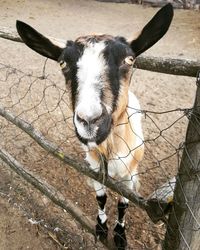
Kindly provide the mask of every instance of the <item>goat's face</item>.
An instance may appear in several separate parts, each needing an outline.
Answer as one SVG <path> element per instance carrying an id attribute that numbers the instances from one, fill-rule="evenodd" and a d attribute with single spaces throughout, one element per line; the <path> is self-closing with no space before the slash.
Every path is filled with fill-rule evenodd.
<path id="1" fill-rule="evenodd" d="M 112 114 L 116 111 L 120 111 L 122 106 L 126 107 L 126 100 L 129 98 L 123 98 L 128 95 L 128 87 L 133 67 L 132 66 L 135 57 L 133 52 L 126 41 L 122 38 L 103 35 L 80 37 L 74 42 L 68 42 L 66 47 L 59 58 L 59 61 L 64 75 L 66 79 L 67 86 L 69 86 L 72 94 L 71 97 L 74 114 L 74 123 L 78 138 L 84 143 L 93 142 L 98 144 L 105 140 L 110 131 L 112 122 Z M 120 110 L 116 109 L 120 106 Z"/>
<path id="2" fill-rule="evenodd" d="M 142 30 L 139 36 L 128 43 L 124 37 L 115 37 L 107 35 L 97 35 L 80 37 L 74 41 L 69 41 L 61 46 L 56 44 L 50 39 L 45 37 L 23 22 L 17 21 L 17 29 L 22 39 L 30 48 L 43 55 L 59 62 L 66 80 L 67 85 L 70 89 L 72 94 L 71 98 L 74 115 L 74 124 L 78 138 L 85 144 L 92 142 L 99 144 L 105 140 L 109 134 L 114 117 L 118 117 L 126 108 L 128 97 L 128 88 L 132 72 L 132 66 L 135 59 L 138 55 L 145 51 L 158 41 L 167 31 L 171 22 L 173 15 L 172 5 L 168 4 L 159 11 Z"/>

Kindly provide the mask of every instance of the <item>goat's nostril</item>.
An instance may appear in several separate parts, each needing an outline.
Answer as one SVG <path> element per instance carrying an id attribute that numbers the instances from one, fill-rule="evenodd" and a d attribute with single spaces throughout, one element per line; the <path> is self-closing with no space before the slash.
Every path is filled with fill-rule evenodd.
<path id="1" fill-rule="evenodd" d="M 97 116 L 99 117 L 92 118 L 90 121 L 91 124 L 95 124 L 99 119 L 101 117 Z"/>
<path id="2" fill-rule="evenodd" d="M 77 121 L 78 121 L 86 126 L 87 125 L 91 125 L 96 123 L 101 117 L 101 115 L 99 116 L 100 115 L 96 116 L 97 115 L 93 116 L 95 115 L 91 116 L 86 116 L 85 114 L 85 116 L 78 114 L 75 116 L 77 117 Z"/>
<path id="3" fill-rule="evenodd" d="M 78 121 L 84 124 L 85 125 L 89 124 L 88 123 L 87 119 L 84 119 L 82 115 L 81 117 L 78 113 L 76 116 Z"/>

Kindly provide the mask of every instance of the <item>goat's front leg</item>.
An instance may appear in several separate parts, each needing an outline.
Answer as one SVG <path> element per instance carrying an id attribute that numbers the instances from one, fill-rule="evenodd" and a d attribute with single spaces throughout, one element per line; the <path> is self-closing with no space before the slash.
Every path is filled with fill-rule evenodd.
<path id="1" fill-rule="evenodd" d="M 96 237 L 102 240 L 106 239 L 108 234 L 107 220 L 107 216 L 105 212 L 105 206 L 107 198 L 105 186 L 94 180 L 91 180 L 91 178 L 88 184 L 94 188 L 96 193 L 96 198 L 98 205 L 98 212 L 96 228 Z M 86 160 L 90 165 L 90 166 L 95 172 L 99 172 L 100 170 L 100 162 L 95 156 L 94 152 L 90 152 L 86 154 Z"/>
<path id="2" fill-rule="evenodd" d="M 114 229 L 114 241 L 116 246 L 118 250 L 123 250 L 125 249 L 127 245 L 127 241 L 125 231 L 125 216 L 126 210 L 128 207 L 129 200 L 128 199 L 124 197 L 120 197 L 119 201 L 118 202 L 118 219 L 116 223 L 116 225 Z M 126 176 L 126 178 L 123 178 L 124 183 L 129 189 L 135 191 L 133 192 L 138 192 L 139 186 L 139 181 L 136 173 L 135 171 L 133 175 L 130 175 L 132 174 Z"/>
<path id="3" fill-rule="evenodd" d="M 94 181 L 94 186 L 96 193 L 96 199 L 98 203 L 98 212 L 96 228 L 96 236 L 102 240 L 106 239 L 108 234 L 107 220 L 107 216 L 105 212 L 105 206 L 107 198 L 106 191 L 105 187 L 101 184 L 97 182 Z"/>
<path id="4" fill-rule="evenodd" d="M 125 231 L 125 215 L 126 209 L 128 206 L 128 202 L 129 202 L 126 198 L 122 197 L 121 197 L 118 202 L 118 220 L 116 221 L 116 225 L 114 229 L 114 241 L 117 248 L 122 250 L 126 248 L 127 244 L 126 236 Z"/>

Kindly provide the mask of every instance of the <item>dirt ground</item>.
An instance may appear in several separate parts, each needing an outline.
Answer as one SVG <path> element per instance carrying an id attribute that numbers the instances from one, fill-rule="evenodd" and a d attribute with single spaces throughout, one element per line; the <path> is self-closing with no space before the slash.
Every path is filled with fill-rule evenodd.
<path id="1" fill-rule="evenodd" d="M 67 102 L 69 96 L 65 92 L 64 80 L 57 65 L 53 62 L 47 61 L 45 73 L 48 77 L 45 81 L 36 76 L 41 76 L 45 59 L 38 55 L 22 44 L 0 39 L 0 103 L 16 114 L 27 120 L 40 130 L 52 141 L 61 146 L 66 153 L 81 158 L 79 144 L 76 140 L 71 125 L 71 115 Z M 195 78 L 167 75 L 137 70 L 134 73 L 131 88 L 138 97 L 141 103 L 142 109 L 155 112 L 146 112 L 143 119 L 143 124 L 146 143 L 145 157 L 140 167 L 141 193 L 146 198 L 154 190 L 177 173 L 179 158 L 177 154 L 180 144 L 184 139 L 187 121 L 183 111 L 167 112 L 163 114 L 155 113 L 183 108 L 190 108 L 193 104 L 195 93 Z M 95 244 L 94 239 L 73 220 L 67 213 L 55 206 L 46 198 L 23 181 L 2 162 L 0 163 L 0 250 L 20 250 L 28 249 L 35 250 L 46 249 L 50 250 L 65 249 L 105 249 L 101 246 Z M 158 9 L 129 4 L 104 3 L 93 1 L 75 1 L 71 0 L 47 1 L 0 0 L 0 26 L 14 28 L 17 19 L 27 22 L 44 34 L 64 39 L 74 39 L 81 35 L 97 32 L 123 36 L 130 38 L 141 29 Z M 87 185 L 84 177 L 52 157 L 44 151 L 26 135 L 4 120 L 0 118 L 0 146 L 4 148 L 35 174 L 50 183 L 82 209 L 86 215 L 95 220 L 97 211 L 94 192 Z M 166 57 L 193 59 L 200 59 L 200 13 L 190 10 L 175 10 L 174 20 L 166 36 L 145 54 Z M 164 237 L 164 227 L 162 223 L 153 224 L 144 212 L 130 204 L 126 219 L 127 236 L 130 249 L 138 250 L 147 249 L 161 249 L 161 242 Z M 108 211 L 110 227 L 113 228 L 116 216 L 116 195 L 109 191 Z M 6 67 L 5 65 L 11 65 L 12 69 Z"/>

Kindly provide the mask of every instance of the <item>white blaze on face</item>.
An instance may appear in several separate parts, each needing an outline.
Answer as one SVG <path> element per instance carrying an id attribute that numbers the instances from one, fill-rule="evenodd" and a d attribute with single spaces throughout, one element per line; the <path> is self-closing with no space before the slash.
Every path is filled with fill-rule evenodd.
<path id="1" fill-rule="evenodd" d="M 101 79 L 102 75 L 106 72 L 106 63 L 102 52 L 105 48 L 105 42 L 99 42 L 97 43 L 89 43 L 85 49 L 81 58 L 77 61 L 78 71 L 77 73 L 78 87 L 77 105 L 75 111 L 84 116 L 83 118 L 95 118 L 101 115 L 102 111 L 100 95 L 101 90 L 103 87 L 103 83 Z"/>

